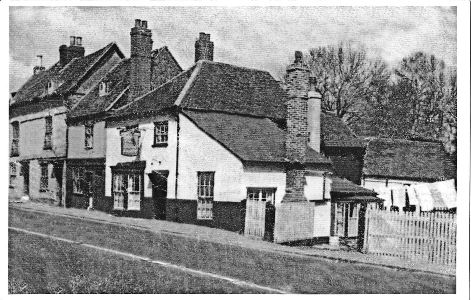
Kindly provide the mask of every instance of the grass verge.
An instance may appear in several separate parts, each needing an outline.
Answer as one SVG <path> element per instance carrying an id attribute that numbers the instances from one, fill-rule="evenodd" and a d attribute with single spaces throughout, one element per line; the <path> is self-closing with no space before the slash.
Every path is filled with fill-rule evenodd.
<path id="1" fill-rule="evenodd" d="M 87 243 L 166 261 L 188 267 L 256 283 L 262 285 L 297 293 L 418 293 L 455 293 L 455 279 L 451 278 L 427 274 L 333 261 L 311 257 L 305 258 L 254 250 L 236 246 L 232 246 L 163 233 L 157 233 L 133 228 L 94 222 L 19 210 L 10 208 L 10 225 L 70 239 L 83 241 Z"/>

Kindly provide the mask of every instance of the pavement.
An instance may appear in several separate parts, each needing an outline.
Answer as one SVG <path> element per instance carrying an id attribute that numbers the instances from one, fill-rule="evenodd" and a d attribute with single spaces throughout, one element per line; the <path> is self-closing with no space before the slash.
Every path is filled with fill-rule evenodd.
<path id="1" fill-rule="evenodd" d="M 30 201 L 22 202 L 15 202 L 9 201 L 10 208 L 64 216 L 104 223 L 109 223 L 124 226 L 128 226 L 157 233 L 164 233 L 192 239 L 208 241 L 224 244 L 248 248 L 261 251 L 264 251 L 304 257 L 314 257 L 331 260 L 367 265 L 371 265 L 383 268 L 388 268 L 440 275 L 451 277 L 455 277 L 456 273 L 455 268 L 428 264 L 419 263 L 352 251 L 345 251 L 328 248 L 318 247 L 292 247 L 254 239 L 237 233 L 215 228 L 166 221 L 123 217 L 117 217 L 101 211 L 59 207 Z"/>

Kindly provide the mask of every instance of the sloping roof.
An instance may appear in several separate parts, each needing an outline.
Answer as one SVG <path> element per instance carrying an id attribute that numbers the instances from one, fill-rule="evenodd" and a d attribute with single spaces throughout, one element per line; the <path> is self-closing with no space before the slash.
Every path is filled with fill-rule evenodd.
<path id="1" fill-rule="evenodd" d="M 70 118 L 95 114 L 104 112 L 108 109 L 118 109 L 126 106 L 126 110 L 121 113 L 133 113 L 135 106 L 144 108 L 153 104 L 155 99 L 149 98 L 157 94 L 157 98 L 165 98 L 167 90 L 160 86 L 164 83 L 173 84 L 167 81 L 182 71 L 181 68 L 174 58 L 166 46 L 156 49 L 152 51 L 152 86 L 159 86 L 158 88 L 147 94 L 145 99 L 136 104 L 131 107 L 127 107 L 136 99 L 129 98 L 129 88 L 131 64 L 131 59 L 123 59 L 116 67 L 109 71 L 101 81 L 106 82 L 109 86 L 109 94 L 99 97 L 99 86 L 98 84 L 86 95 L 81 100 L 71 111 L 68 116 Z"/>
<path id="2" fill-rule="evenodd" d="M 216 140 L 243 161 L 266 162 L 286 162 L 285 148 L 286 132 L 278 127 L 274 122 L 267 118 L 263 118 L 216 112 L 207 112 L 184 110 L 184 114 L 190 118 L 196 125 L 210 136 Z M 308 163 L 331 164 L 330 160 L 318 153 L 310 147 L 305 161 Z"/>
<path id="3" fill-rule="evenodd" d="M 322 112 L 321 117 L 321 140 L 324 147 L 366 147 L 366 142 L 362 139 L 357 137 L 348 126 L 341 118 L 330 112 Z"/>
<path id="4" fill-rule="evenodd" d="M 114 118 L 128 116 L 137 116 L 145 114 L 157 113 L 163 109 L 174 106 L 176 101 L 189 79 L 194 69 L 192 68 L 181 73 L 154 90 L 131 102 L 110 114 L 110 117 Z"/>
<path id="5" fill-rule="evenodd" d="M 373 191 L 360 186 L 355 184 L 349 180 L 337 177 L 333 177 L 332 180 L 331 193 L 337 194 L 343 196 L 375 196 L 378 194 L 377 193 Z"/>
<path id="6" fill-rule="evenodd" d="M 279 84 L 268 72 L 254 69 L 245 68 L 217 62 L 205 61 L 200 61 L 200 69 L 197 68 L 198 73 L 192 83 L 190 88 L 184 96 L 180 104 L 181 108 L 188 108 L 244 114 L 279 119 L 285 118 L 286 114 L 285 110 L 286 94 Z"/>
<path id="7" fill-rule="evenodd" d="M 401 139 L 393 139 L 377 138 L 369 141 L 364 159 L 363 174 L 366 176 L 376 176 L 383 177 L 412 179 L 427 180 L 431 181 L 448 179 L 454 177 L 453 170 L 453 166 L 441 143 L 433 142 L 413 141 Z"/>
<path id="8" fill-rule="evenodd" d="M 122 92 L 126 89 L 129 84 L 130 59 L 123 59 L 122 61 L 106 74 L 102 81 L 107 83 L 109 87 L 109 93 L 103 96 L 99 96 L 99 85 L 97 85 L 86 95 L 78 103 L 69 113 L 68 117 L 72 118 L 85 115 L 89 115 L 104 112 L 107 107 L 111 105 Z"/>
<path id="9" fill-rule="evenodd" d="M 53 64 L 50 68 L 30 77 L 22 87 L 17 92 L 12 101 L 13 101 L 12 105 L 15 106 L 25 102 L 32 101 L 45 95 L 45 89 L 49 81 L 52 80 L 60 84 L 60 86 L 56 87 L 55 93 L 60 94 L 66 93 L 75 87 L 80 81 L 92 68 L 103 57 L 114 47 L 121 55 L 121 53 L 115 43 L 111 43 L 106 46 L 88 55 L 81 58 L 74 58 L 66 65 L 62 67 L 59 62 Z"/>
<path id="10" fill-rule="evenodd" d="M 215 111 L 249 115 L 277 119 L 284 119 L 286 114 L 285 108 L 286 94 L 279 84 L 268 72 L 209 61 L 199 61 L 198 63 L 172 80 L 159 87 L 160 91 L 155 90 L 136 100 L 125 110 L 133 109 L 132 114 L 137 115 L 148 112 L 149 107 L 155 110 L 175 105 L 182 108 Z M 171 85 L 164 88 L 172 91 L 162 90 L 167 84 Z M 123 114 L 130 114 L 130 112 L 123 112 Z M 172 99 L 175 103 L 170 103 Z"/>

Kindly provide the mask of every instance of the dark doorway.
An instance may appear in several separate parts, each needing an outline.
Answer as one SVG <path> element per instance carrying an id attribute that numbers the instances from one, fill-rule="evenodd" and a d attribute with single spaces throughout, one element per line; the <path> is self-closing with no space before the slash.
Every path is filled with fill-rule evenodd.
<path id="1" fill-rule="evenodd" d="M 152 184 L 152 194 L 154 209 L 154 214 L 156 219 L 166 220 L 166 211 L 167 189 L 167 185 L 168 171 L 154 171 L 148 175 Z"/>
<path id="2" fill-rule="evenodd" d="M 53 173 L 55 180 L 56 178 L 57 185 L 56 194 L 56 198 L 59 204 L 59 205 L 63 205 L 62 198 L 62 193 L 63 173 L 63 162 L 61 161 L 57 162 L 54 162 L 53 165 Z"/>
<path id="3" fill-rule="evenodd" d="M 29 195 L 29 162 L 22 162 L 21 165 L 21 171 L 23 178 L 23 191 L 24 195 Z"/>

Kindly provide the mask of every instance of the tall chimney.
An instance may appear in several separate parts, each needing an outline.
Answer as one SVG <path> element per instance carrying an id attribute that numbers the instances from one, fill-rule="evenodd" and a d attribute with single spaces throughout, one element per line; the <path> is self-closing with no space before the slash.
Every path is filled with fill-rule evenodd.
<path id="1" fill-rule="evenodd" d="M 60 58 L 60 62 L 61 66 L 64 66 L 68 64 L 72 59 L 77 58 L 83 57 L 85 53 L 85 49 L 82 45 L 82 37 L 70 36 L 70 46 L 62 45 L 59 48 Z"/>
<path id="2" fill-rule="evenodd" d="M 131 30 L 130 34 L 131 38 L 131 51 L 130 96 L 132 100 L 150 91 L 151 87 L 151 60 L 152 44 L 153 42 L 151 38 L 152 34 L 150 29 L 147 28 L 147 21 L 138 19 L 135 20 L 135 26 Z"/>
<path id="3" fill-rule="evenodd" d="M 214 44 L 210 39 L 210 34 L 205 34 L 204 32 L 200 32 L 199 37 L 199 38 L 195 43 L 195 62 L 197 62 L 200 60 L 206 60 L 213 61 L 214 45 Z"/>
<path id="4" fill-rule="evenodd" d="M 42 64 L 42 60 L 43 56 L 41 55 L 37 55 L 38 61 L 39 62 L 38 65 L 36 65 L 33 69 L 33 74 L 35 75 L 45 70 L 45 68 Z"/>
<path id="5" fill-rule="evenodd" d="M 309 70 L 308 66 L 303 62 L 303 56 L 301 51 L 295 51 L 295 61 L 287 67 L 286 79 L 288 98 L 286 105 L 287 111 L 286 157 L 289 162 L 286 173 L 286 192 L 282 201 L 286 202 L 301 201 L 306 201 L 304 194 L 304 187 L 306 183 L 305 176 L 305 157 L 308 145 L 308 122 L 307 118 L 308 108 Z"/>
<path id="6" fill-rule="evenodd" d="M 308 123 L 309 141 L 308 145 L 313 149 L 318 152 L 320 152 L 321 136 L 321 126 L 320 122 L 321 114 L 321 95 L 316 91 L 316 87 L 317 83 L 315 77 L 309 77 L 308 105 L 308 117 L 307 119 Z"/>

